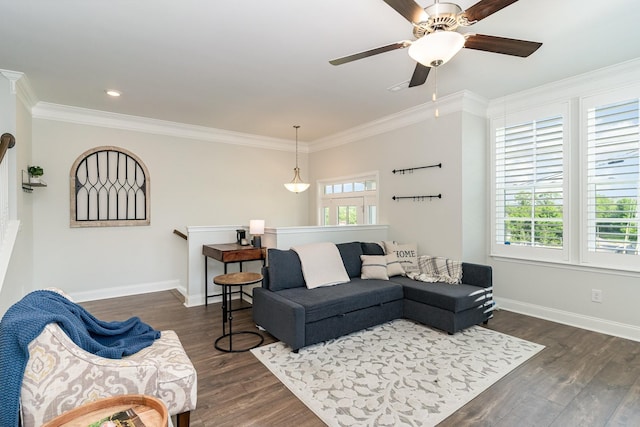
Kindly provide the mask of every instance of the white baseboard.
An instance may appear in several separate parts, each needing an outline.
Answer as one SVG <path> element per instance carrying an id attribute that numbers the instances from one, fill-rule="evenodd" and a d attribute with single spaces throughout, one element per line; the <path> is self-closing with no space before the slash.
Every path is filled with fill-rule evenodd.
<path id="1" fill-rule="evenodd" d="M 580 328 L 606 334 L 640 342 L 640 327 L 635 325 L 626 324 L 608 320 L 555 309 L 504 298 L 498 298 L 493 296 L 497 304 L 497 308 L 547 320 Z"/>
<path id="2" fill-rule="evenodd" d="M 205 300 L 204 293 L 203 293 L 189 297 L 185 297 L 185 304 L 184 302 L 185 307 L 193 307 L 198 306 L 205 305 Z M 220 295 L 215 297 L 210 297 L 208 303 L 209 304 L 220 303 L 222 300 Z M 252 298 L 243 295 L 242 298 L 245 301 L 252 304 Z M 240 297 L 236 296 L 233 296 L 232 299 L 236 300 Z"/>
<path id="3" fill-rule="evenodd" d="M 77 302 L 91 301 L 119 297 L 176 289 L 185 296 L 187 290 L 181 285 L 179 280 L 170 280 L 168 281 L 138 284 L 87 291 L 79 292 L 68 292 L 72 299 Z"/>

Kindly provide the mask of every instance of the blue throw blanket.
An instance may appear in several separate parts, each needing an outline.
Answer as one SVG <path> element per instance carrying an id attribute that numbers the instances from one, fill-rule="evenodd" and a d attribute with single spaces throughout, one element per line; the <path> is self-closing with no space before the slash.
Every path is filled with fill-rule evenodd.
<path id="1" fill-rule="evenodd" d="M 19 397 L 24 373 L 29 356 L 28 351 L 28 344 L 39 335 L 48 323 L 56 322 L 77 345 L 86 351 L 105 358 L 117 359 L 133 354 L 150 345 L 160 336 L 160 332 L 155 330 L 136 317 L 120 322 L 107 322 L 98 320 L 84 309 L 56 292 L 48 291 L 34 291 L 9 308 L 0 323 L 0 374 L 2 401 L 0 408 L 0 427 L 18 426 L 19 412 Z"/>

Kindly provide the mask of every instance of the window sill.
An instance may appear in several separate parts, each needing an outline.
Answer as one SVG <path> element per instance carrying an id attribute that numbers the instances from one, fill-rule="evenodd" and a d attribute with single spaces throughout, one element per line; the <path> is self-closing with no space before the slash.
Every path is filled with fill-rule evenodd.
<path id="1" fill-rule="evenodd" d="M 534 265 L 544 267 L 595 273 L 632 277 L 636 277 L 640 278 L 640 271 L 628 269 L 624 269 L 617 267 L 595 266 L 582 264 L 574 262 L 558 260 L 557 261 L 543 260 L 537 260 L 529 258 L 516 257 L 512 256 L 506 256 L 502 254 L 490 254 L 490 258 L 502 262 L 517 263 L 521 264 Z"/>

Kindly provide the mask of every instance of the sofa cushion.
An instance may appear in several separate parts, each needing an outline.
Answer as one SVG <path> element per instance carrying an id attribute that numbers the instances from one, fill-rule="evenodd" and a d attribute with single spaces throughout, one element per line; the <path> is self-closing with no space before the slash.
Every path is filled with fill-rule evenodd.
<path id="1" fill-rule="evenodd" d="M 383 247 L 378 243 L 372 242 L 374 243 L 366 242 L 361 242 L 360 244 L 361 246 L 363 256 L 364 255 L 384 255 L 385 253 Z"/>
<path id="2" fill-rule="evenodd" d="M 344 265 L 347 272 L 350 278 L 356 277 L 360 277 L 361 271 L 361 260 L 360 256 L 364 254 L 363 253 L 361 246 L 359 242 L 352 242 L 348 243 L 344 243 L 336 244 L 341 256 Z"/>
<path id="3" fill-rule="evenodd" d="M 486 289 L 466 284 L 461 284 L 453 286 L 445 283 L 430 283 L 415 281 L 406 277 L 397 276 L 390 279 L 391 281 L 402 285 L 404 290 L 404 298 L 410 300 L 422 303 L 456 313 L 475 307 L 482 305 L 486 302 Z"/>
<path id="4" fill-rule="evenodd" d="M 305 323 L 313 322 L 361 309 L 403 299 L 402 285 L 381 280 L 364 280 L 354 277 L 350 282 L 329 287 L 324 287 L 312 289 L 302 288 L 285 289 L 277 292 L 281 296 L 302 305 L 305 310 Z"/>
<path id="5" fill-rule="evenodd" d="M 282 250 L 270 248 L 268 251 L 268 261 L 269 265 L 268 272 L 269 276 L 268 281 L 268 286 L 270 290 L 275 291 L 292 288 L 302 287 L 306 289 L 300 261 L 297 253 L 291 250 Z"/>

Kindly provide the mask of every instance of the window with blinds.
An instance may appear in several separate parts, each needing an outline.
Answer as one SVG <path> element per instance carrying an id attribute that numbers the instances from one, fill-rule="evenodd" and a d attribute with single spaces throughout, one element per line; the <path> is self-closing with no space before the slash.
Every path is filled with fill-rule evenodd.
<path id="1" fill-rule="evenodd" d="M 564 119 L 561 114 L 538 120 L 534 120 L 496 129 L 494 158 L 495 172 L 494 192 L 495 200 L 495 222 L 494 235 L 496 245 L 521 246 L 552 249 L 562 249 L 564 244 L 564 190 L 563 173 Z"/>
<path id="2" fill-rule="evenodd" d="M 639 255 L 639 221 L 638 203 L 640 191 L 640 103 L 638 98 L 620 102 L 590 107 L 587 111 L 587 120 L 586 213 L 587 217 L 586 236 L 587 251 L 595 253 L 607 253 L 633 255 Z"/>

